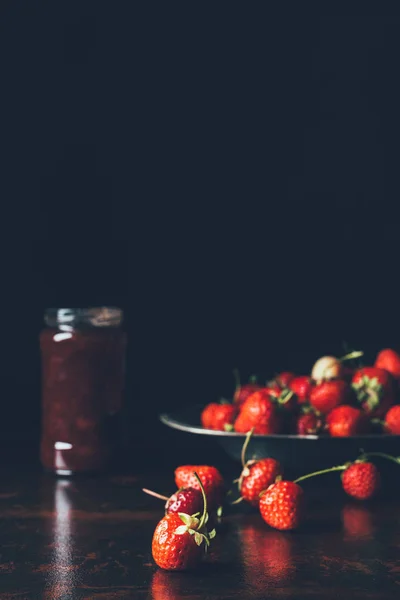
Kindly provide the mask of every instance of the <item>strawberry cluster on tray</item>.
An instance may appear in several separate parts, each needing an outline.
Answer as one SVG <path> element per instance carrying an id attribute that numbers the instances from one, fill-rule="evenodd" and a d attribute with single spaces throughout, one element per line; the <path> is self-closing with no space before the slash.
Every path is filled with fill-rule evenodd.
<path id="1" fill-rule="evenodd" d="M 256 434 L 290 434 L 308 435 L 325 434 L 335 437 L 345 437 L 370 433 L 383 433 L 400 435 L 400 355 L 394 349 L 383 349 L 378 354 L 373 366 L 350 366 L 363 356 L 363 352 L 353 352 L 341 358 L 330 356 L 321 357 L 313 366 L 310 375 L 297 375 L 291 372 L 282 372 L 263 386 L 256 383 L 255 377 L 242 386 L 238 381 L 232 402 L 225 400 L 208 404 L 201 413 L 201 425 L 207 429 L 245 433 L 251 430 Z"/>

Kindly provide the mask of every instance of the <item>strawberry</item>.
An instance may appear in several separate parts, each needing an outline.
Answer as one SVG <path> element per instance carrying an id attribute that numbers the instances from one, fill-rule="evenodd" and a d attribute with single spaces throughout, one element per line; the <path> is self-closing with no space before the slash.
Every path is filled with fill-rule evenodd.
<path id="1" fill-rule="evenodd" d="M 370 425 L 365 413 L 359 409 L 348 405 L 342 405 L 333 409 L 327 416 L 326 420 L 329 433 L 332 437 L 346 437 L 360 434 L 368 432 Z"/>
<path id="2" fill-rule="evenodd" d="M 276 460 L 272 458 L 265 458 L 257 461 L 244 469 L 242 473 L 240 488 L 241 497 L 253 506 L 258 506 L 260 498 L 259 494 L 273 483 L 278 475 L 282 475 L 282 469 L 280 463 Z"/>
<path id="3" fill-rule="evenodd" d="M 389 409 L 389 410 L 386 414 L 384 423 L 384 427 L 387 432 L 394 435 L 400 435 L 400 405 L 395 405 Z"/>
<path id="4" fill-rule="evenodd" d="M 237 411 L 237 407 L 225 401 L 221 401 L 220 403 L 212 403 L 206 406 L 201 415 L 201 419 L 203 426 L 209 429 L 223 431 L 232 429 L 232 425 L 235 419 Z"/>
<path id="5" fill-rule="evenodd" d="M 375 367 L 365 367 L 356 371 L 352 379 L 352 386 L 356 394 L 358 401 L 366 412 L 375 417 L 379 417 L 385 414 L 394 401 L 394 392 L 391 375 L 386 370 Z"/>
<path id="6" fill-rule="evenodd" d="M 350 388 L 343 380 L 333 380 L 331 381 L 323 381 L 312 388 L 310 395 L 310 403 L 314 408 L 314 409 L 323 414 L 327 414 L 331 410 L 337 406 L 344 403 L 349 396 Z"/>
<path id="7" fill-rule="evenodd" d="M 154 532 L 152 543 L 152 551 L 153 559 L 160 568 L 173 571 L 182 571 L 195 567 L 200 561 L 206 548 L 210 544 L 210 540 L 215 536 L 215 529 L 208 533 L 206 526 L 208 517 L 207 512 L 207 499 L 199 477 L 195 472 L 191 474 L 201 489 L 203 500 L 203 513 L 198 519 L 198 513 L 193 515 L 170 512 L 165 515 L 158 524 Z"/>
<path id="8" fill-rule="evenodd" d="M 326 381 L 340 378 L 342 373 L 342 364 L 340 360 L 333 356 L 323 356 L 315 362 L 311 373 L 311 377 L 315 382 L 319 383 L 323 381 Z"/>
<path id="9" fill-rule="evenodd" d="M 215 410 L 219 407 L 218 403 L 208 403 L 204 408 L 201 413 L 200 418 L 202 426 L 207 429 L 211 429 L 212 427 L 211 426 L 213 422 L 213 418 Z"/>
<path id="10" fill-rule="evenodd" d="M 210 510 L 217 508 L 222 504 L 225 488 L 224 480 L 218 469 L 212 466 L 200 465 L 202 466 L 185 465 L 178 467 L 175 471 L 175 482 L 178 488 L 188 488 L 190 487 L 199 490 L 200 486 L 194 474 L 195 471 L 198 475 L 204 488 Z"/>
<path id="11" fill-rule="evenodd" d="M 386 370 L 392 375 L 394 379 L 400 379 L 400 356 L 395 350 L 391 349 L 382 349 L 378 354 L 375 361 L 375 367 Z"/>
<path id="12" fill-rule="evenodd" d="M 202 511 L 203 502 L 201 490 L 193 488 L 182 488 L 169 497 L 167 497 L 147 489 L 143 487 L 143 491 L 148 494 L 155 497 L 166 501 L 165 508 L 165 513 L 181 513 L 194 514 Z"/>
<path id="13" fill-rule="evenodd" d="M 276 406 L 270 397 L 270 391 L 266 388 L 262 388 L 249 396 L 242 406 L 239 414 L 234 424 L 234 428 L 236 432 L 245 433 L 253 429 L 255 434 L 268 434 L 279 433 L 281 425 Z"/>
<path id="14" fill-rule="evenodd" d="M 299 435 L 314 435 L 318 433 L 322 430 L 322 422 L 320 418 L 313 412 L 308 412 L 302 414 L 298 416 L 296 426 L 296 430 Z"/>
<path id="15" fill-rule="evenodd" d="M 345 368 L 343 364 L 344 361 L 361 357 L 364 353 L 361 351 L 354 351 L 339 359 L 333 356 L 324 356 L 317 360 L 312 369 L 311 376 L 314 382 L 321 383 L 322 381 L 326 381 L 343 378 Z"/>
<path id="16" fill-rule="evenodd" d="M 289 387 L 290 382 L 295 378 L 295 374 L 291 372 L 281 372 L 275 379 L 276 382 L 280 388 L 285 388 Z"/>
<path id="17" fill-rule="evenodd" d="M 247 398 L 250 395 L 261 388 L 257 383 L 255 375 L 251 376 L 247 384 L 241 385 L 240 381 L 240 377 L 239 373 L 236 368 L 233 372 L 235 377 L 236 385 L 234 394 L 233 401 L 236 404 L 240 407 L 244 402 Z"/>
<path id="18" fill-rule="evenodd" d="M 291 481 L 280 480 L 270 485 L 267 489 L 261 496 L 259 503 L 259 507 L 261 515 L 265 522 L 272 527 L 281 530 L 289 530 L 297 528 L 302 521 L 304 509 L 304 497 L 302 487 Z"/>
<path id="19" fill-rule="evenodd" d="M 312 384 L 311 379 L 307 376 L 298 376 L 291 380 L 289 384 L 289 388 L 293 391 L 297 398 L 299 404 L 305 403 L 308 399 L 312 388 Z"/>
<path id="20" fill-rule="evenodd" d="M 247 435 L 243 445 L 241 454 L 242 472 L 238 480 L 235 480 L 238 484 L 240 496 L 234 503 L 235 504 L 243 500 L 254 506 L 258 506 L 260 493 L 272 484 L 278 475 L 282 475 L 282 469 L 280 463 L 276 460 L 272 458 L 265 458 L 258 460 L 250 460 L 246 462 L 246 453 L 253 431 L 252 429 Z"/>
<path id="21" fill-rule="evenodd" d="M 364 461 L 357 462 L 357 460 L 347 468 L 342 475 L 342 485 L 345 492 L 352 497 L 363 500 L 370 498 L 376 494 L 380 486 L 380 475 L 378 469 L 373 463 Z"/>

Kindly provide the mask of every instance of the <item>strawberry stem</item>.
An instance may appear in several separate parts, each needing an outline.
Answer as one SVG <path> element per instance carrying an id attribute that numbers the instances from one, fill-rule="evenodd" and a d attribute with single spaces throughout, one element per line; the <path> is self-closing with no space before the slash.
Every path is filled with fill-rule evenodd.
<path id="1" fill-rule="evenodd" d="M 199 484 L 201 491 L 203 499 L 203 510 L 197 530 L 200 531 L 204 525 L 207 513 L 207 500 L 204 488 L 202 483 L 197 473 L 195 472 L 194 471 L 194 476 L 195 476 Z"/>
<path id="2" fill-rule="evenodd" d="M 348 465 L 339 465 L 341 466 L 337 466 L 322 470 L 311 473 L 300 477 L 295 480 L 294 479 L 294 483 L 299 483 L 299 482 L 312 477 L 336 471 L 342 471 L 346 469 Z"/>
<path id="3" fill-rule="evenodd" d="M 157 493 L 151 490 L 145 489 L 147 488 L 142 488 L 142 491 L 147 494 L 162 500 L 168 501 L 169 499 L 169 498 L 163 495 Z"/>
<path id="4" fill-rule="evenodd" d="M 339 361 L 342 362 L 353 359 L 362 357 L 364 354 L 364 352 L 362 351 L 353 351 L 340 358 Z"/>
<path id="5" fill-rule="evenodd" d="M 400 457 L 396 457 L 380 452 L 371 452 L 369 453 L 365 453 L 360 456 L 359 460 L 371 457 L 381 457 L 396 463 L 398 466 L 400 463 Z"/>
<path id="6" fill-rule="evenodd" d="M 241 455 L 241 460 L 243 469 L 244 468 L 246 467 L 245 457 L 248 446 L 252 435 L 254 431 L 254 427 L 246 434 L 246 438 L 242 448 Z"/>

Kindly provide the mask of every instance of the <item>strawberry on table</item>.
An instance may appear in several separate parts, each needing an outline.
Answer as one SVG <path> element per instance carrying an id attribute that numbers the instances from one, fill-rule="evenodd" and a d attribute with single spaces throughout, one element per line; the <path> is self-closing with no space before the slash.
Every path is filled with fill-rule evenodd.
<path id="1" fill-rule="evenodd" d="M 333 380 L 331 381 L 324 381 L 314 386 L 310 393 L 310 403 L 314 408 L 316 410 L 322 414 L 326 414 L 338 405 L 343 404 L 349 399 L 351 389 L 345 381 L 341 380 Z"/>
<path id="2" fill-rule="evenodd" d="M 242 473 L 237 481 L 240 497 L 234 503 L 244 500 L 254 506 L 258 506 L 260 498 L 260 493 L 271 485 L 276 480 L 277 476 L 283 474 L 282 468 L 279 462 L 272 458 L 265 458 L 257 460 L 250 460 L 246 461 L 246 453 L 253 431 L 250 431 L 247 435 L 242 448 L 241 458 L 242 464 Z"/>
<path id="3" fill-rule="evenodd" d="M 223 502 L 225 491 L 225 486 L 223 478 L 221 474 L 217 468 L 213 466 L 203 465 L 184 465 L 179 467 L 175 471 L 175 482 L 178 488 L 189 488 L 200 489 L 200 485 L 193 472 L 196 472 L 204 488 L 208 504 L 210 510 L 217 509 Z"/>
<path id="4" fill-rule="evenodd" d="M 358 400 L 362 407 L 370 416 L 379 417 L 385 414 L 394 401 L 394 390 L 392 377 L 389 372 L 381 368 L 375 367 L 365 367 L 356 371 L 352 379 L 352 385 Z"/>
<path id="5" fill-rule="evenodd" d="M 365 461 L 357 461 L 344 470 L 342 477 L 342 485 L 345 492 L 349 495 L 357 499 L 364 500 L 369 499 L 375 495 L 378 491 L 380 486 L 380 475 L 378 469 L 373 463 Z"/>
<path id="6" fill-rule="evenodd" d="M 303 489 L 298 485 L 291 481 L 280 480 L 272 484 L 268 488 L 261 496 L 259 503 L 260 512 L 262 517 L 267 524 L 276 529 L 283 530 L 291 530 L 297 528 L 300 524 L 302 520 L 304 512 L 304 496 Z"/>
<path id="7" fill-rule="evenodd" d="M 203 503 L 202 494 L 200 489 L 190 488 L 182 488 L 180 489 L 169 497 L 157 493 L 143 487 L 144 492 L 152 496 L 165 501 L 165 513 L 178 513 L 180 512 L 188 514 L 194 514 L 198 512 L 201 512 Z"/>
<path id="8" fill-rule="evenodd" d="M 346 437 L 366 433 L 370 430 L 370 424 L 366 415 L 362 410 L 349 405 L 342 405 L 333 409 L 327 416 L 326 420 L 329 433 L 332 437 Z"/>
<path id="9" fill-rule="evenodd" d="M 380 351 L 377 356 L 375 362 L 375 367 L 386 370 L 392 375 L 394 379 L 399 380 L 400 378 L 400 354 L 394 350 L 388 348 Z"/>
<path id="10" fill-rule="evenodd" d="M 255 434 L 270 434 L 279 433 L 281 426 L 281 421 L 278 414 L 277 406 L 271 399 L 269 389 L 263 388 L 249 396 L 242 406 L 239 414 L 234 423 L 234 431 L 242 433 L 246 433 L 253 429 Z"/>
<path id="11" fill-rule="evenodd" d="M 302 476 L 295 480 L 295 484 L 307 479 L 326 474 L 339 471 L 341 472 L 342 487 L 347 494 L 358 499 L 369 499 L 377 493 L 380 485 L 380 475 L 376 466 L 367 459 L 371 456 L 379 456 L 395 462 L 399 465 L 399 460 L 394 457 L 380 453 L 371 453 L 363 455 L 354 462 L 336 466 Z"/>
<path id="12" fill-rule="evenodd" d="M 208 533 L 206 525 L 208 519 L 207 508 L 207 499 L 199 477 L 194 473 L 192 474 L 201 490 L 203 501 L 203 511 L 200 518 L 198 513 L 191 515 L 180 512 L 179 514 L 172 512 L 167 513 L 158 524 L 154 532 L 152 543 L 152 551 L 153 559 L 160 568 L 173 571 L 183 571 L 197 566 L 205 552 L 206 547 L 210 545 L 210 541 L 215 535 L 215 529 Z"/>

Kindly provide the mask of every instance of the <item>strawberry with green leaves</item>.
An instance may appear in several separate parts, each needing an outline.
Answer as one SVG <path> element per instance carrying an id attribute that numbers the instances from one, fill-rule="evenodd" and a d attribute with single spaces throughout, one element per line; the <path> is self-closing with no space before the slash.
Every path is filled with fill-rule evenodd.
<path id="1" fill-rule="evenodd" d="M 196 567 L 200 562 L 211 540 L 215 535 L 215 530 L 208 532 L 206 526 L 208 518 L 207 507 L 207 499 L 200 479 L 194 471 L 193 475 L 201 489 L 203 500 L 203 509 L 202 514 L 198 513 L 191 515 L 181 512 L 177 513 L 171 512 L 166 514 L 156 527 L 152 542 L 152 555 L 155 562 L 160 568 L 171 571 L 183 571 Z"/>
<path id="2" fill-rule="evenodd" d="M 366 412 L 372 417 L 378 417 L 383 416 L 394 402 L 395 397 L 392 377 L 389 372 L 381 368 L 375 367 L 363 367 L 355 372 L 352 379 L 352 387 L 356 395 L 358 401 L 362 408 Z"/>

